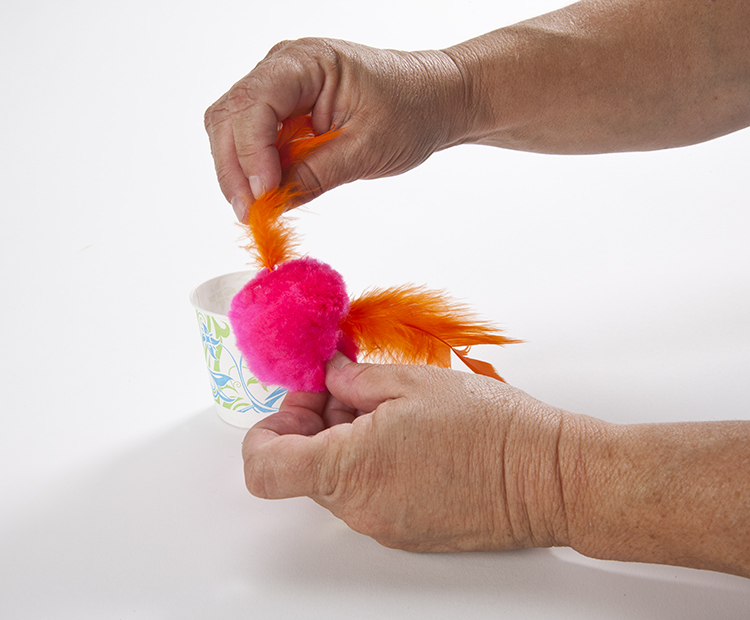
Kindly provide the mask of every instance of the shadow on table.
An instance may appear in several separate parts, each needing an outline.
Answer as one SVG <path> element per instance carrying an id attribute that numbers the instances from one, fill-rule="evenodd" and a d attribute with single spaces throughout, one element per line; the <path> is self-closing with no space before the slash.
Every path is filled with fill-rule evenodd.
<path id="1" fill-rule="evenodd" d="M 63 479 L 53 488 L 36 490 L 24 513 L 15 516 L 0 534 L 0 618 L 262 618 L 416 618 L 495 617 L 542 618 L 629 618 L 669 620 L 744 618 L 750 608 L 750 581 L 719 574 L 664 567 L 595 562 L 567 550 L 531 550 L 503 553 L 449 554 L 412 554 L 386 549 L 355 533 L 306 498 L 269 503 L 252 497 L 244 490 L 240 452 L 243 431 L 226 426 L 208 409 L 163 434 Z"/>

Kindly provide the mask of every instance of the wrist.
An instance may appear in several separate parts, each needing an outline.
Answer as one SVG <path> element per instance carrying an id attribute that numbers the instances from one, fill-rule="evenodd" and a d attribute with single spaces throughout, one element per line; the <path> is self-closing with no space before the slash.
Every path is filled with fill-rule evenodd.
<path id="1" fill-rule="evenodd" d="M 452 126 L 451 142 L 447 146 L 470 143 L 482 143 L 482 137 L 491 133 L 494 123 L 491 101 L 484 91 L 482 75 L 481 48 L 477 41 L 473 40 L 444 49 L 440 52 L 448 61 L 457 79 L 457 95 L 451 101 L 454 108 L 451 112 Z"/>
<path id="2" fill-rule="evenodd" d="M 513 537 L 513 548 L 567 546 L 569 539 L 565 498 L 561 475 L 560 456 L 561 446 L 571 440 L 567 437 L 575 430 L 575 415 L 539 402 L 519 391 L 516 396 L 512 417 L 508 425 L 504 442 L 502 477 L 504 482 L 505 498 L 501 519 L 506 519 Z"/>
<path id="3" fill-rule="evenodd" d="M 610 484 L 621 484 L 611 465 L 607 461 L 615 446 L 621 439 L 619 435 L 622 428 L 591 417 L 581 415 L 571 419 L 565 441 L 561 442 L 558 456 L 562 493 L 565 507 L 568 539 L 565 544 L 585 555 L 603 559 L 603 551 L 606 546 L 606 536 L 602 527 L 602 511 L 599 502 L 605 501 L 603 490 Z"/>
<path id="4" fill-rule="evenodd" d="M 584 555 L 601 559 L 665 564 L 712 570 L 750 576 L 750 431 L 749 422 L 616 425 L 580 415 L 574 440 L 561 451 L 561 476 L 563 483 L 570 546 Z"/>
<path id="5" fill-rule="evenodd" d="M 420 92 L 419 96 L 428 99 L 423 108 L 430 116 L 430 124 L 437 128 L 438 134 L 435 146 L 436 151 L 472 141 L 476 118 L 477 108 L 474 103 L 473 77 L 468 71 L 460 56 L 448 50 L 431 50 L 412 54 L 424 69 L 422 80 L 417 85 Z M 424 119 L 419 120 L 424 123 Z"/>

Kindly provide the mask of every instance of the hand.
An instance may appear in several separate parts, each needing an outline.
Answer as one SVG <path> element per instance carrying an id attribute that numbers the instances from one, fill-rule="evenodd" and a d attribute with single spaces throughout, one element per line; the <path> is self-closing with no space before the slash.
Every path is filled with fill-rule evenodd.
<path id="1" fill-rule="evenodd" d="M 667 424 L 617 425 L 553 408 L 512 387 L 484 377 L 430 367 L 355 364 L 338 355 L 327 368 L 328 394 L 290 393 L 279 411 L 249 430 L 243 445 L 246 483 L 252 494 L 266 498 L 309 496 L 355 529 L 387 546 L 416 551 L 498 550 L 535 546 L 567 545 L 594 558 L 671 564 L 750 576 L 750 421 Z"/>
<path id="2" fill-rule="evenodd" d="M 435 151 L 461 141 L 471 114 L 465 100 L 467 95 L 459 69 L 446 53 L 437 51 L 411 53 L 376 49 L 337 40 L 305 39 L 280 43 L 258 65 L 206 111 L 205 121 L 221 189 L 242 220 L 247 206 L 262 193 L 277 186 L 282 178 L 275 144 L 279 122 L 289 117 L 311 113 L 315 130 L 321 134 L 334 126 L 346 130 L 335 142 L 310 157 L 299 170 L 297 179 L 309 193 L 307 199 L 347 182 L 399 174 L 420 164 Z"/>
<path id="3" fill-rule="evenodd" d="M 328 367 L 327 382 L 330 394 L 290 393 L 278 412 L 250 429 L 243 444 L 246 483 L 251 493 L 264 498 L 310 496 L 357 531 L 369 535 L 385 546 L 417 551 L 482 550 L 565 544 L 567 536 L 556 458 L 563 412 L 538 402 L 517 389 L 484 377 L 429 367 L 387 366 L 348 363 L 341 355 Z"/>

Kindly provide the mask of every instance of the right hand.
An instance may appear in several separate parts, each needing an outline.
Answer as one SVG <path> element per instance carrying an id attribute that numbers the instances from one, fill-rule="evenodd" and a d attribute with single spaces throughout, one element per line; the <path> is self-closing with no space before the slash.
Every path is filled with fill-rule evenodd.
<path id="1" fill-rule="evenodd" d="M 344 130 L 341 136 L 307 159 L 298 169 L 296 181 L 302 184 L 308 200 L 336 186 L 359 179 L 370 179 L 399 174 L 419 165 L 435 151 L 465 141 L 471 107 L 465 102 L 468 96 L 458 67 L 448 54 L 439 51 L 405 52 L 377 49 L 337 40 L 304 39 L 277 44 L 261 62 L 206 111 L 205 122 L 221 190 L 241 219 L 248 205 L 262 193 L 276 187 L 282 179 L 278 156 L 274 145 L 280 120 L 311 113 L 315 132 L 322 133 L 335 126 Z"/>

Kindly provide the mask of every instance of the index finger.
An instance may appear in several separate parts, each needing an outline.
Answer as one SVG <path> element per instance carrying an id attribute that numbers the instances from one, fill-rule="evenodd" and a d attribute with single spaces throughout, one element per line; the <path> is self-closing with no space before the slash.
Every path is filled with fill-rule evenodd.
<path id="1" fill-rule="evenodd" d="M 275 147 L 279 121 L 273 108 L 267 104 L 253 103 L 253 99 L 240 82 L 207 109 L 204 118 L 205 129 L 208 135 L 217 176 L 221 191 L 234 208 L 240 222 L 245 220 L 247 207 L 265 192 L 277 186 L 282 178 L 278 152 Z"/>
<path id="2" fill-rule="evenodd" d="M 235 147 L 232 119 L 228 106 L 225 95 L 206 110 L 204 121 L 208 136 L 216 173 L 220 188 L 225 197 L 232 205 L 239 221 L 245 222 L 247 207 L 254 199 L 248 180 L 240 166 Z"/>
<path id="3" fill-rule="evenodd" d="M 243 442 L 242 450 L 246 485 L 251 494 L 260 498 L 273 499 L 316 495 L 319 488 L 319 473 L 329 445 L 325 432 L 309 435 L 299 434 L 307 426 L 310 431 L 312 425 L 310 420 L 299 420 L 299 413 L 279 412 L 260 421 L 249 430 Z M 310 416 L 316 415 L 310 412 Z"/>
<path id="4" fill-rule="evenodd" d="M 317 105 L 325 83 L 325 72 L 319 63 L 317 47 L 307 45 L 282 43 L 275 47 L 257 67 L 232 87 L 227 95 L 227 104 L 232 120 L 233 139 L 237 160 L 253 191 L 254 199 L 263 193 L 278 186 L 281 180 L 281 172 L 278 154 L 275 145 L 279 123 L 287 118 L 311 113 Z"/>
<path id="5" fill-rule="evenodd" d="M 278 152 L 275 146 L 279 124 L 286 116 L 277 113 L 269 103 L 257 102 L 245 86 L 236 85 L 229 93 L 228 102 L 231 114 L 232 144 L 238 166 L 251 189 L 254 199 L 258 198 L 267 191 L 278 186 L 282 175 Z"/>

